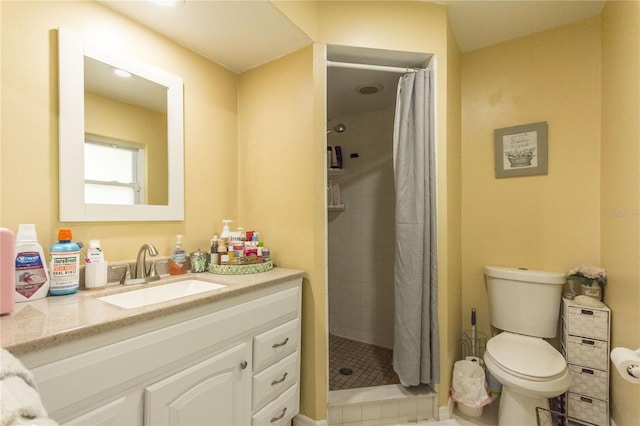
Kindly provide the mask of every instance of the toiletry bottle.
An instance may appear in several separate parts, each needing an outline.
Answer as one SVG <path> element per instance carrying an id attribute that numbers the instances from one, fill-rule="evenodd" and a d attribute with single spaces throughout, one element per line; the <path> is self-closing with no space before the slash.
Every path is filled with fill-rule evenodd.
<path id="1" fill-rule="evenodd" d="M 44 253 L 42 246 L 38 243 L 36 230 L 34 224 L 20 224 L 16 238 L 15 249 L 15 302 L 22 302 L 34 300 L 47 296 L 50 286 L 50 280 Z"/>
<path id="2" fill-rule="evenodd" d="M 0 315 L 9 313 L 14 311 L 15 304 L 15 236 L 12 230 L 5 228 L 0 228 Z"/>
<path id="3" fill-rule="evenodd" d="M 170 260 L 170 275 L 178 275 L 185 274 L 187 271 L 186 253 L 182 246 L 182 235 L 176 235 L 176 244 L 174 248 L 171 253 Z"/>
<path id="4" fill-rule="evenodd" d="M 95 239 L 89 241 L 89 246 L 87 250 L 87 255 L 85 259 L 85 288 L 89 289 L 93 288 L 104 287 L 107 283 L 107 264 L 104 258 L 104 252 L 102 251 L 100 241 Z"/>
<path id="5" fill-rule="evenodd" d="M 218 256 L 218 264 L 221 265 L 228 264 L 229 258 L 227 252 L 227 245 L 226 240 L 220 238 L 218 242 L 218 246 L 217 250 Z"/>
<path id="6" fill-rule="evenodd" d="M 58 231 L 58 242 L 51 246 L 50 253 L 50 272 L 51 282 L 49 290 L 49 294 L 55 296 L 72 294 L 77 292 L 79 287 L 80 267 L 80 251 L 81 247 L 78 243 L 72 242 L 72 230 L 63 228 Z"/>
<path id="7" fill-rule="evenodd" d="M 336 155 L 337 168 L 342 169 L 343 167 L 342 151 L 341 146 L 338 145 L 334 147 L 334 148 Z"/>
<path id="8" fill-rule="evenodd" d="M 213 235 L 211 245 L 210 260 L 210 264 L 215 265 L 219 265 L 219 256 L 218 252 L 219 244 L 219 240 L 217 235 Z"/>
<path id="9" fill-rule="evenodd" d="M 332 205 L 335 206 L 339 206 L 341 203 L 341 198 L 340 187 L 338 183 L 337 182 L 333 182 L 331 187 L 332 193 Z"/>
<path id="10" fill-rule="evenodd" d="M 334 149 L 333 151 L 332 149 L 331 162 L 331 168 L 338 168 L 338 164 Z"/>
<path id="11" fill-rule="evenodd" d="M 89 246 L 87 252 L 86 263 L 102 263 L 105 261 L 103 252 L 101 248 L 100 240 L 93 239 L 89 241 Z"/>
<path id="12" fill-rule="evenodd" d="M 223 227 L 222 231 L 220 235 L 220 240 L 225 239 L 229 240 L 231 238 L 231 234 L 229 224 L 232 223 L 232 220 L 225 219 L 221 222 L 223 222 Z"/>

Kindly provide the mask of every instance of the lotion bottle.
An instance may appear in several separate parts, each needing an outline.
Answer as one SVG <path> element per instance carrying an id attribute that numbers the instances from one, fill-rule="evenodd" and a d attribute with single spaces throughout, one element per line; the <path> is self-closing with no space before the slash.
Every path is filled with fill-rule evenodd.
<path id="1" fill-rule="evenodd" d="M 186 253 L 182 245 L 182 235 L 176 235 L 176 244 L 174 248 L 171 252 L 170 261 L 170 266 L 169 271 L 170 275 L 179 275 L 186 274 L 187 270 Z"/>
<path id="2" fill-rule="evenodd" d="M 16 238 L 15 249 L 15 302 L 23 302 L 35 300 L 43 298 L 48 294 L 50 286 L 49 274 L 42 246 L 38 243 L 36 230 L 34 224 L 20 224 Z"/>

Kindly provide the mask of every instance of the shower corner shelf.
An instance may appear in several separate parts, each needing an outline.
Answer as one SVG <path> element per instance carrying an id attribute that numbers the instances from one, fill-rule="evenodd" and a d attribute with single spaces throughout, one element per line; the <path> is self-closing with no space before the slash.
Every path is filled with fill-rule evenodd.
<path id="1" fill-rule="evenodd" d="M 345 170 L 341 168 L 328 168 L 328 175 L 341 175 L 345 173 Z"/>
<path id="2" fill-rule="evenodd" d="M 345 204 L 342 203 L 337 205 L 332 205 L 328 206 L 328 210 L 331 211 L 344 211 L 345 209 Z"/>

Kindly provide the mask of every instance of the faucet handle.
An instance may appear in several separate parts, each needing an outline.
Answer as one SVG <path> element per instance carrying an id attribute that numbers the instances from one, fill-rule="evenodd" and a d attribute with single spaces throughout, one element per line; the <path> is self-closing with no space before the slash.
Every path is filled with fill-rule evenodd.
<path id="1" fill-rule="evenodd" d="M 162 275 L 158 272 L 157 263 L 167 263 L 170 261 L 167 259 L 162 259 L 158 260 L 153 260 L 151 264 L 148 276 L 159 276 Z"/>
<path id="2" fill-rule="evenodd" d="M 122 285 L 123 284 L 127 283 L 125 282 L 131 279 L 131 266 L 128 264 L 126 264 L 125 271 L 124 275 L 121 281 Z"/>
<path id="3" fill-rule="evenodd" d="M 122 285 L 124 285 L 127 281 L 131 279 L 131 268 L 130 264 L 126 263 L 124 264 L 112 265 L 108 265 L 113 269 L 125 269 L 125 271 L 122 276 L 121 280 L 118 282 Z"/>
<path id="4" fill-rule="evenodd" d="M 156 265 L 156 260 L 152 261 L 150 266 L 148 276 L 155 276 L 159 274 L 157 274 Z"/>

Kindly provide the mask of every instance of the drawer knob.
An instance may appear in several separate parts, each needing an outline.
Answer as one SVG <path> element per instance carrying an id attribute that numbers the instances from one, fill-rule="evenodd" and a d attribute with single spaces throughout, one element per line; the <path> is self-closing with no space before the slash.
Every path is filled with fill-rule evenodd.
<path id="1" fill-rule="evenodd" d="M 285 415 L 287 408 L 286 406 L 282 411 L 280 415 L 272 418 L 270 421 L 272 423 L 277 421 L 283 418 Z"/>
<path id="2" fill-rule="evenodd" d="M 285 372 L 281 379 L 272 381 L 271 384 L 273 386 L 280 383 L 284 382 L 288 374 L 289 373 Z"/>
<path id="3" fill-rule="evenodd" d="M 272 347 L 273 348 L 277 348 L 286 345 L 289 340 L 289 339 L 287 336 L 282 342 L 273 344 Z"/>
<path id="4" fill-rule="evenodd" d="M 242 361 L 240 364 L 241 369 L 246 369 L 248 365 L 247 361 Z"/>

